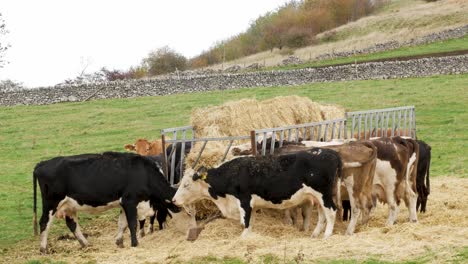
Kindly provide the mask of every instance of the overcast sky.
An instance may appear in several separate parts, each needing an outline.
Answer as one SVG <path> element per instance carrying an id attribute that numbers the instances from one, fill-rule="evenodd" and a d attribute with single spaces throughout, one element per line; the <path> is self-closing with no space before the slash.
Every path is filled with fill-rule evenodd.
<path id="1" fill-rule="evenodd" d="M 32 87 L 52 85 L 59 83 L 66 79 L 76 77 L 88 63 L 87 72 L 93 72 L 104 66 L 110 69 L 127 69 L 138 64 L 152 50 L 167 45 L 189 58 L 198 54 L 212 46 L 214 42 L 228 38 L 247 29 L 250 22 L 269 11 L 274 10 L 288 0 L 138 0 L 131 1 L 126 0 L 28 0 L 0 0 L 0 10 L 10 33 L 6 36 L 11 48 L 7 51 L 6 58 L 10 63 L 0 70 L 0 80 L 7 79 L 23 82 L 25 86 Z"/>

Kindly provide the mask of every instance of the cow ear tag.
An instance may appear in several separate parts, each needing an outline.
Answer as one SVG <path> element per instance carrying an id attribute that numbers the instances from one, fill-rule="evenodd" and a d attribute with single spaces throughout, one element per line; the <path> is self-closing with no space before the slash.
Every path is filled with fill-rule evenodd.
<path id="1" fill-rule="evenodd" d="M 207 177 L 207 173 L 205 172 L 201 174 L 201 179 L 205 181 Z"/>

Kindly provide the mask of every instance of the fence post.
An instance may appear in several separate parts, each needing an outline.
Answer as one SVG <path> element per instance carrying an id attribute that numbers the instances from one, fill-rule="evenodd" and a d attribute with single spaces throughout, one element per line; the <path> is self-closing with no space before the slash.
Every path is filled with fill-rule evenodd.
<path id="1" fill-rule="evenodd" d="M 167 162 L 166 149 L 165 136 L 163 133 L 161 136 L 162 145 L 162 149 L 163 155 L 162 154 L 163 160 L 163 171 L 166 178 L 169 179 L 167 167 Z"/>
<path id="2" fill-rule="evenodd" d="M 256 143 L 255 136 L 256 134 L 254 130 L 252 130 L 251 132 L 250 130 L 251 143 L 252 155 L 255 156 L 257 155 Z"/>

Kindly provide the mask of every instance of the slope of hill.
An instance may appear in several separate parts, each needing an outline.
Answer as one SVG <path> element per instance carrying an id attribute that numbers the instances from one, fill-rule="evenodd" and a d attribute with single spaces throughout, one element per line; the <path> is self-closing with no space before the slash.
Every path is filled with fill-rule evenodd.
<path id="1" fill-rule="evenodd" d="M 374 15 L 366 17 L 318 35 L 319 44 L 294 50 L 276 50 L 259 53 L 223 64 L 215 65 L 209 68 L 216 69 L 224 69 L 234 65 L 247 65 L 258 63 L 268 66 L 276 66 L 284 59 L 290 55 L 298 56 L 302 61 L 316 60 L 317 57 L 328 57 L 323 55 L 362 50 L 380 44 L 393 42 L 396 49 L 402 43 L 413 44 L 411 40 L 419 39 L 431 34 L 468 25 L 468 2 L 463 0 L 445 0 L 429 3 L 422 1 L 393 0 L 390 4 Z"/>

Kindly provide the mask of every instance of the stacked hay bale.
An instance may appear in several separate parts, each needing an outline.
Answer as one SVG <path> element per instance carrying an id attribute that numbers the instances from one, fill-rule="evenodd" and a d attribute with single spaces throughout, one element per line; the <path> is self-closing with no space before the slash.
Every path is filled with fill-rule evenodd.
<path id="1" fill-rule="evenodd" d="M 344 117 L 345 110 L 342 106 L 321 104 L 311 101 L 308 97 L 290 96 L 283 96 L 261 101 L 254 99 L 244 99 L 237 101 L 228 102 L 220 106 L 214 106 L 192 110 L 191 123 L 195 131 L 195 138 L 213 138 L 235 136 L 245 136 L 250 135 L 251 130 L 277 127 L 307 123 L 316 122 Z M 229 141 L 217 141 L 215 142 L 208 142 L 197 164 L 196 168 L 203 166 L 209 168 L 214 167 L 221 163 L 224 154 L 229 144 Z M 197 217 L 203 218 L 212 213 L 215 205 L 208 201 L 197 204 Z M 186 159 L 186 167 L 192 167 L 204 143 L 197 143 L 193 147 Z M 249 140 L 240 141 L 234 142 L 233 145 L 249 143 Z M 233 155 L 229 152 L 225 160 L 233 159 Z"/>

